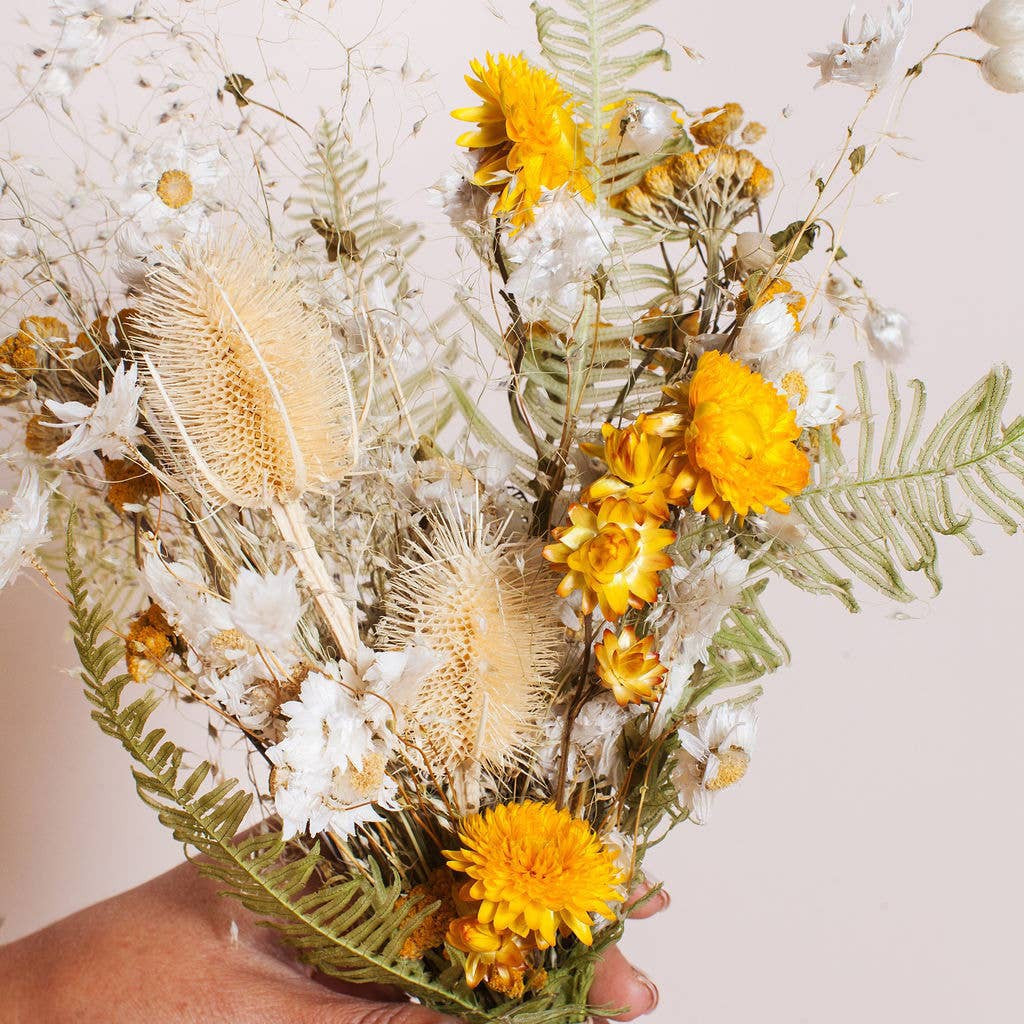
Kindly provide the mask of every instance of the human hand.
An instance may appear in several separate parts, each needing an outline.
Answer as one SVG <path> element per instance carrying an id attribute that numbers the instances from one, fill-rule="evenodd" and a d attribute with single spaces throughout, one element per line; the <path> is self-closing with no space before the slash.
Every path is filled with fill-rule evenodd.
<path id="1" fill-rule="evenodd" d="M 220 896 L 215 882 L 203 878 L 188 862 L 139 887 L 77 913 L 0 950 L 0 1023 L 7 1024 L 286 1024 L 454 1024 L 453 1019 L 410 1003 L 397 991 L 378 986 L 356 986 L 310 974 L 277 939 L 272 929 L 257 926 L 256 918 L 236 902 Z M 593 1006 L 630 1007 L 620 1019 L 630 1020 L 652 1010 L 657 1003 L 657 989 L 635 970 L 617 948 L 610 948 L 603 957 L 590 995 Z M 634 913 L 637 919 L 651 916 L 668 905 L 667 893 L 659 893 Z"/>

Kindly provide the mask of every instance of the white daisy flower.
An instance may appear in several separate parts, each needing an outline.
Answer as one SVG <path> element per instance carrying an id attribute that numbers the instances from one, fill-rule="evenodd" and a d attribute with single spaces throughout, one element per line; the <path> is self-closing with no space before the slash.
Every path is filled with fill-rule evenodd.
<path id="1" fill-rule="evenodd" d="M 536 208 L 534 221 L 522 229 L 505 244 L 505 256 L 510 268 L 508 288 L 516 298 L 526 320 L 562 320 L 578 311 L 583 301 L 584 288 L 607 257 L 613 241 L 615 222 L 599 214 L 595 207 L 585 203 L 564 188 L 546 194 Z"/>
<path id="2" fill-rule="evenodd" d="M 838 419 L 841 411 L 835 393 L 839 378 L 835 368 L 835 360 L 831 354 L 818 351 L 807 337 L 797 337 L 783 348 L 768 355 L 761 363 L 759 369 L 762 376 L 773 384 L 780 393 L 789 399 L 790 405 L 796 412 L 796 421 L 799 426 L 808 428 L 832 424 Z"/>
<path id="3" fill-rule="evenodd" d="M 789 308 L 790 300 L 783 296 L 779 296 L 755 308 L 748 313 L 735 339 L 733 352 L 737 357 L 745 360 L 758 359 L 785 346 L 795 336 L 797 329 L 797 319 Z"/>
<path id="4" fill-rule="evenodd" d="M 0 510 L 0 590 L 12 581 L 34 555 L 37 549 L 51 538 L 48 528 L 49 502 L 49 489 L 41 483 L 34 467 L 28 466 L 22 470 L 18 488 L 10 498 L 10 506 Z"/>
<path id="5" fill-rule="evenodd" d="M 290 650 L 302 611 L 302 603 L 296 586 L 297 570 L 293 567 L 265 575 L 246 569 L 241 570 L 231 592 L 230 613 L 235 627 L 268 651 L 285 653 Z"/>
<path id="6" fill-rule="evenodd" d="M 912 0 L 899 0 L 887 7 L 879 23 L 867 14 L 862 18 L 859 35 L 853 31 L 856 8 L 852 7 L 844 25 L 842 42 L 833 44 L 827 52 L 811 54 L 810 67 L 819 69 L 821 74 L 820 85 L 835 81 L 856 86 L 870 91 L 882 87 L 890 80 L 897 66 L 899 55 L 907 35 L 912 14 Z"/>
<path id="7" fill-rule="evenodd" d="M 614 117 L 609 126 L 609 136 L 614 150 L 648 157 L 658 152 L 679 129 L 670 107 L 660 101 L 648 99 L 631 99 L 625 103 L 619 115 Z"/>
<path id="8" fill-rule="evenodd" d="M 910 341 L 910 323 L 908 318 L 897 309 L 881 307 L 871 302 L 863 322 L 869 348 L 873 355 L 885 364 L 895 364 L 905 357 L 909 349 Z"/>
<path id="9" fill-rule="evenodd" d="M 707 824 L 715 793 L 739 781 L 746 773 L 756 737 L 757 721 L 756 713 L 748 706 L 736 708 L 728 704 L 719 704 L 698 716 L 696 722 L 681 728 L 678 733 L 681 744 L 672 778 L 683 806 L 689 810 L 689 819 L 697 824 Z"/>
<path id="10" fill-rule="evenodd" d="M 303 681 L 299 700 L 285 703 L 280 710 L 289 720 L 282 741 L 266 750 L 274 767 L 271 784 L 277 813 L 281 816 L 286 839 L 306 830 L 315 835 L 326 830 L 344 840 L 361 824 L 381 820 L 378 809 L 393 809 L 396 784 L 384 773 L 392 740 L 382 721 L 388 710 L 383 702 L 370 695 L 359 697 L 350 693 L 338 680 L 314 671 Z"/>
<path id="11" fill-rule="evenodd" d="M 100 380 L 96 404 L 90 407 L 80 402 L 58 402 L 48 399 L 44 405 L 60 420 L 53 426 L 72 429 L 72 435 L 56 449 L 54 456 L 58 459 L 75 459 L 95 451 L 109 459 L 118 459 L 125 453 L 125 445 L 133 444 L 145 434 L 138 426 L 138 403 L 144 389 L 137 383 L 138 367 L 133 363 L 127 370 L 122 362 L 115 369 L 109 393 L 104 382 Z"/>

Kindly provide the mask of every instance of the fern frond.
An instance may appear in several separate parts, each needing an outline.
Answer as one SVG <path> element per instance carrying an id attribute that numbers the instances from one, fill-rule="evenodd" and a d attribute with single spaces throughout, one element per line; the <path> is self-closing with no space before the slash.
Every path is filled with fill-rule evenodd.
<path id="1" fill-rule="evenodd" d="M 1007 366 L 996 367 L 952 405 L 922 440 L 927 402 L 923 382 L 910 381 L 910 408 L 906 407 L 894 374 L 887 374 L 888 411 L 883 425 L 874 418 L 864 365 L 857 364 L 855 375 L 861 430 L 856 464 L 851 470 L 827 428 L 818 431 L 819 456 L 814 483 L 792 502 L 809 535 L 805 552 L 797 551 L 794 562 L 808 578 L 788 577 L 808 589 L 831 584 L 818 567 L 836 561 L 860 581 L 899 602 L 916 598 L 907 577 L 921 572 L 936 593 L 942 588 L 938 567 L 938 536 L 956 536 L 973 554 L 982 551 L 970 528 L 976 512 L 1012 534 L 1024 523 L 1024 416 L 1001 426 L 1012 378 Z M 806 558 L 813 548 L 817 562 L 813 566 Z"/>

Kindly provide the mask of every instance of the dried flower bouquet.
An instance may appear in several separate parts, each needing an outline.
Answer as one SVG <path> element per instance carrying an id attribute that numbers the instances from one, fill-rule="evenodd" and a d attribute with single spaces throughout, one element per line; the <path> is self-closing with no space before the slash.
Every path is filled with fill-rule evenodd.
<path id="1" fill-rule="evenodd" d="M 833 215 L 887 138 L 860 125 L 883 95 L 893 111 L 951 40 L 974 32 L 995 48 L 972 61 L 998 90 L 1024 91 L 1024 1 L 996 0 L 903 73 L 911 2 L 899 0 L 811 60 L 823 79 L 865 89 L 865 102 L 800 220 L 768 225 L 774 178 L 759 145 L 767 130 L 734 102 L 704 107 L 638 89 L 638 76 L 670 61 L 644 0 L 568 0 L 536 5 L 537 58 L 492 53 L 470 63 L 468 106 L 455 110 L 464 165 L 438 183 L 439 200 L 477 274 L 440 313 L 420 301 L 416 229 L 397 220 L 341 116 L 309 130 L 275 101 L 274 81 L 219 67 L 220 51 L 155 3 L 120 9 L 64 0 L 53 6 L 57 41 L 25 80 L 32 101 L 74 112 L 73 96 L 115 40 L 145 39 L 165 68 L 177 46 L 192 89 L 220 113 L 209 123 L 177 99 L 125 160 L 118 201 L 82 180 L 74 198 L 47 196 L 14 157 L 3 159 L 3 282 L 9 336 L 0 346 L 5 458 L 20 476 L 0 520 L 0 586 L 31 567 L 67 602 L 94 720 L 129 751 L 140 795 L 228 892 L 273 925 L 304 960 L 329 975 L 397 985 L 426 1004 L 470 1022 L 545 1024 L 585 1020 L 595 955 L 620 934 L 647 851 L 678 822 L 706 822 L 715 796 L 745 776 L 754 744 L 759 681 L 789 657 L 760 600 L 772 576 L 857 609 L 857 584 L 904 602 L 920 576 L 938 590 L 938 537 L 953 535 L 975 552 L 973 510 L 1015 532 L 1024 517 L 1024 418 L 1003 425 L 1010 372 L 996 367 L 927 428 L 923 384 L 901 388 L 889 370 L 882 416 L 873 412 L 865 367 L 853 366 L 854 403 L 841 407 L 830 332 L 851 327 L 882 364 L 896 363 L 908 342 L 907 318 L 875 301 L 852 268 Z M 148 723 L 164 697 L 207 708 L 216 737 L 244 740 L 250 778 L 226 781 L 222 763 L 196 759 Z M 471 358 L 490 345 L 490 407 L 473 399 Z M 306 154 L 298 182 L 279 158 L 288 145 Z M 75 212 L 92 203 L 101 210 L 85 231 Z M 63 533 L 63 579 L 49 547 Z"/>

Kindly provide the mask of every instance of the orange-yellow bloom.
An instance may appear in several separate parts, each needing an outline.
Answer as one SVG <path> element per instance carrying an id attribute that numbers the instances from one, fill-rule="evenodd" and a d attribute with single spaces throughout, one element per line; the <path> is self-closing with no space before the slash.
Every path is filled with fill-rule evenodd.
<path id="1" fill-rule="evenodd" d="M 449 925 L 446 939 L 450 945 L 466 954 L 465 975 L 470 988 L 475 988 L 484 981 L 491 989 L 512 998 L 520 998 L 525 990 L 524 976 L 529 965 L 528 955 L 536 948 L 530 940 L 509 931 L 498 932 L 492 924 L 482 924 L 476 917 L 469 916 L 456 919 Z"/>
<path id="2" fill-rule="evenodd" d="M 720 352 L 710 351 L 702 355 L 684 396 L 677 387 L 668 396 L 675 401 L 664 412 L 664 428 L 670 435 L 680 431 L 688 462 L 680 483 L 692 493 L 691 507 L 720 520 L 764 513 L 767 507 L 784 514 L 790 510 L 786 500 L 806 487 L 809 476 L 809 457 L 794 444 L 800 435 L 795 412 L 787 401 L 769 382 L 745 365 Z"/>
<path id="3" fill-rule="evenodd" d="M 467 85 L 483 100 L 479 105 L 453 110 L 452 117 L 476 124 L 477 128 L 459 135 L 457 144 L 479 152 L 479 164 L 473 181 L 479 185 L 502 192 L 495 209 L 497 214 L 509 213 L 516 228 L 533 220 L 533 209 L 545 189 L 555 189 L 565 185 L 591 202 L 594 194 L 586 175 L 587 162 L 579 127 L 573 118 L 573 104 L 570 96 L 552 75 L 518 56 L 487 54 L 485 61 L 473 60 L 470 65 L 475 76 L 466 76 Z"/>
<path id="4" fill-rule="evenodd" d="M 480 901 L 476 920 L 500 933 L 511 932 L 545 949 L 555 943 L 558 933 L 574 934 L 583 944 L 592 945 L 591 915 L 597 914 L 611 921 L 614 916 L 609 904 L 621 900 L 622 873 L 616 865 L 618 851 L 605 845 L 587 822 L 552 804 L 528 801 L 517 804 L 502 804 L 462 820 L 458 833 L 461 849 L 444 851 L 449 868 L 469 875 L 468 896 Z M 483 946 L 483 933 L 470 937 Z"/>
<path id="5" fill-rule="evenodd" d="M 654 636 L 648 636 L 638 640 L 634 627 L 626 627 L 617 635 L 611 630 L 606 630 L 602 639 L 594 648 L 597 665 L 597 674 L 604 686 L 610 691 L 620 706 L 657 701 L 664 676 L 667 670 L 653 650 Z"/>
<path id="6" fill-rule="evenodd" d="M 617 428 L 606 422 L 602 428 L 603 445 L 582 444 L 584 450 L 603 459 L 608 468 L 608 473 L 592 484 L 581 497 L 583 504 L 595 504 L 610 496 L 630 499 L 661 520 L 669 518 L 669 505 L 680 504 L 686 495 L 676 486 L 679 472 L 678 455 L 664 444 L 662 438 L 645 429 L 645 418 L 642 414 L 635 423 L 625 428 Z"/>
<path id="7" fill-rule="evenodd" d="M 556 591 L 564 598 L 577 589 L 582 591 L 582 612 L 588 616 L 599 603 L 606 620 L 615 621 L 630 607 L 639 608 L 655 600 L 659 583 L 659 572 L 670 567 L 673 560 L 662 551 L 675 540 L 676 533 L 662 527 L 662 521 L 629 499 L 610 497 L 604 499 L 596 511 L 576 503 L 569 510 L 570 524 L 555 529 L 552 534 L 556 542 L 544 548 L 544 557 L 556 565 L 565 565 L 568 570 Z"/>

